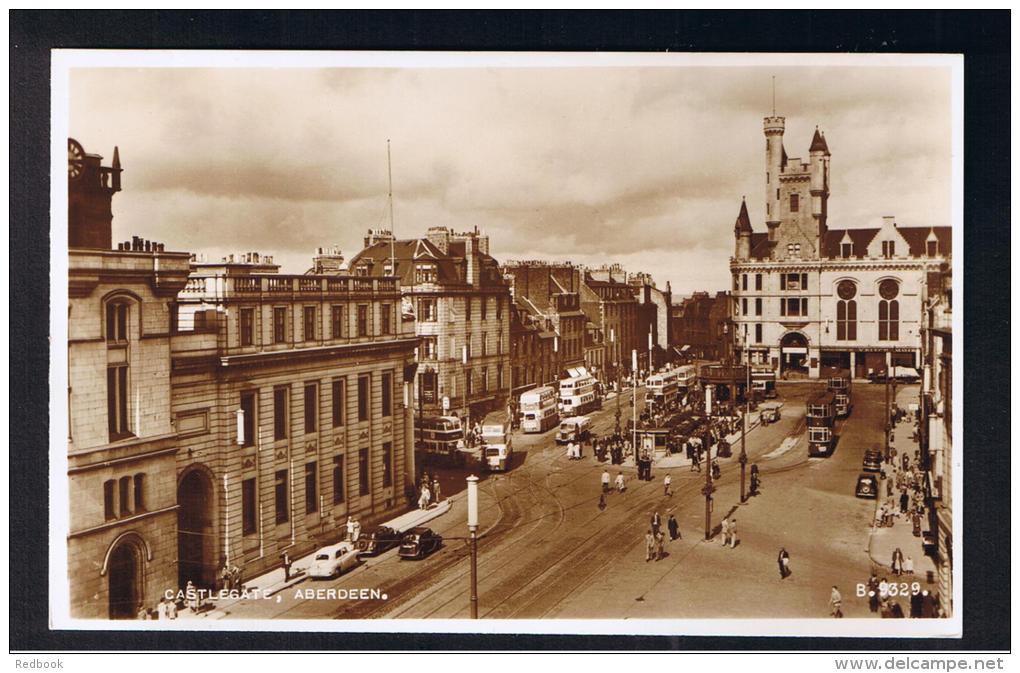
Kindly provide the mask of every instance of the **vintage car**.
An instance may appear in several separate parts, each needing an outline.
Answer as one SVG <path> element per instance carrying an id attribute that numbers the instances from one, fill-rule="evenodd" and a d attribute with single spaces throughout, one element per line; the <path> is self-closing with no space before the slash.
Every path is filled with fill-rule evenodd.
<path id="1" fill-rule="evenodd" d="M 882 468 L 883 456 L 881 451 L 873 449 L 870 449 L 865 451 L 862 462 L 862 470 L 869 472 L 880 472 Z"/>
<path id="2" fill-rule="evenodd" d="M 439 549 L 442 545 L 442 537 L 426 527 L 417 527 L 411 529 L 404 534 L 397 554 L 404 559 L 421 559 Z"/>
<path id="3" fill-rule="evenodd" d="M 879 490 L 878 478 L 874 474 L 868 473 L 862 473 L 858 476 L 855 491 L 856 498 L 877 499 Z"/>
<path id="4" fill-rule="evenodd" d="M 767 402 L 761 404 L 759 407 L 761 423 L 765 425 L 779 421 L 781 417 L 781 411 L 782 403 Z"/>
<path id="5" fill-rule="evenodd" d="M 344 570 L 352 568 L 359 563 L 359 556 L 357 551 L 352 543 L 345 541 L 322 548 L 317 551 L 308 572 L 309 577 L 316 579 L 327 579 L 343 573 Z"/>
<path id="6" fill-rule="evenodd" d="M 388 526 L 380 525 L 367 532 L 362 532 L 358 540 L 358 551 L 361 556 L 376 556 L 399 544 L 401 540 L 401 534 Z"/>

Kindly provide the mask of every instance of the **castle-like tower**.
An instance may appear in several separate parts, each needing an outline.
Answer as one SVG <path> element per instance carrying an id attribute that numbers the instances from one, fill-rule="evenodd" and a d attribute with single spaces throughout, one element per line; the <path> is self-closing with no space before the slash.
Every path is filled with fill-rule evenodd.
<path id="1" fill-rule="evenodd" d="M 829 194 L 829 170 L 830 154 L 823 134 L 816 128 L 809 150 L 809 162 L 803 162 L 798 158 L 789 158 L 784 147 L 785 118 L 778 116 L 764 117 L 764 132 L 766 139 L 765 174 L 765 196 L 768 256 L 772 259 L 815 259 L 819 256 L 827 227 L 827 201 Z M 746 205 L 742 204 L 735 231 L 736 250 L 734 255 L 739 259 L 748 259 L 752 254 L 751 226 L 746 210 Z"/>

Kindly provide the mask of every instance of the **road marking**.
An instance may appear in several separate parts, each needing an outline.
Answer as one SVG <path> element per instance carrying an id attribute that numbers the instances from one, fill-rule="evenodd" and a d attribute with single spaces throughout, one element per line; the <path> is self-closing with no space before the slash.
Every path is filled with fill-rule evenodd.
<path id="1" fill-rule="evenodd" d="M 763 456 L 762 459 L 765 460 L 778 457 L 788 452 L 794 448 L 799 440 L 799 437 L 787 437 L 781 444 L 781 445 L 771 452 Z"/>

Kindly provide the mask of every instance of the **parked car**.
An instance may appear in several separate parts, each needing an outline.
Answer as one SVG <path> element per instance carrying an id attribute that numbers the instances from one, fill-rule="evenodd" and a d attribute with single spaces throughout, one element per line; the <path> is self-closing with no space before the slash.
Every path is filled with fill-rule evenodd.
<path id="1" fill-rule="evenodd" d="M 439 549 L 442 545 L 442 537 L 426 527 L 417 527 L 411 529 L 404 534 L 398 552 L 399 557 L 406 559 L 421 559 Z"/>
<path id="2" fill-rule="evenodd" d="M 862 462 L 862 469 L 867 472 L 880 472 L 882 468 L 883 456 L 881 451 L 873 449 L 870 449 L 865 451 Z"/>
<path id="3" fill-rule="evenodd" d="M 400 533 L 387 526 L 379 525 L 367 532 L 362 532 L 358 541 L 358 550 L 360 555 L 365 556 L 376 556 L 386 551 L 400 543 L 401 539 Z"/>
<path id="4" fill-rule="evenodd" d="M 309 576 L 314 579 L 327 579 L 343 573 L 344 570 L 352 568 L 359 563 L 359 556 L 357 551 L 352 543 L 345 541 L 322 548 L 316 553 L 308 572 Z"/>
<path id="5" fill-rule="evenodd" d="M 779 421 L 781 417 L 781 403 L 767 402 L 768 403 L 763 403 L 759 406 L 761 423 L 767 425 L 767 424 Z"/>
<path id="6" fill-rule="evenodd" d="M 879 490 L 878 479 L 874 474 L 868 473 L 862 473 L 858 476 L 855 491 L 856 498 L 877 499 Z"/>

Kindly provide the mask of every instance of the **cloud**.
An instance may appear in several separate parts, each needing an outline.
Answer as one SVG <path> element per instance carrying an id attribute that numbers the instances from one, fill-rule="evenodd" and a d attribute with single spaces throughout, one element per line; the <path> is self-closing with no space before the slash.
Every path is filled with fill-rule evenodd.
<path id="1" fill-rule="evenodd" d="M 391 140 L 395 230 L 401 237 L 421 236 L 429 226 L 478 227 L 490 234 L 496 259 L 537 254 L 556 259 L 625 260 L 681 291 L 727 288 L 733 223 L 744 195 L 756 230 L 764 231 L 764 169 L 762 117 L 770 112 L 772 75 L 777 76 L 777 111 L 787 117 L 785 144 L 789 157 L 805 157 L 816 124 L 824 131 L 832 154 L 831 226 L 866 226 L 883 214 L 895 214 L 902 224 L 949 225 L 949 81 L 947 72 L 930 68 L 655 68 L 207 69 L 98 69 L 73 71 L 71 82 L 71 133 L 90 151 L 109 155 L 118 144 L 124 167 L 124 191 L 115 198 L 115 239 L 138 234 L 189 251 L 259 249 L 287 261 L 285 271 L 304 272 L 315 246 L 336 243 L 353 257 L 369 227 L 389 226 L 387 140 Z"/>

